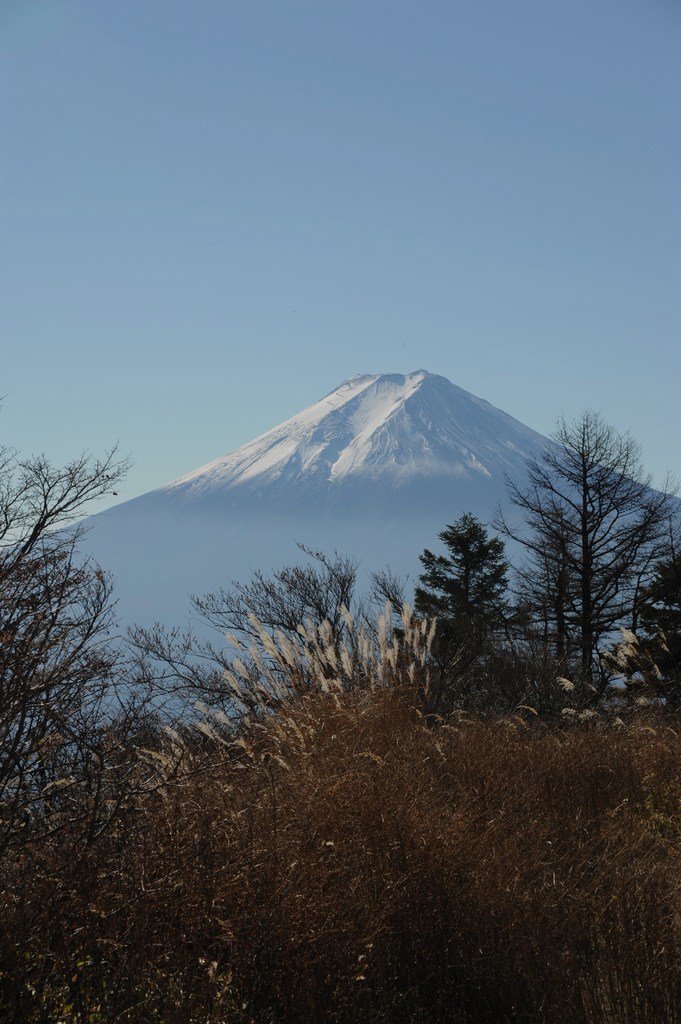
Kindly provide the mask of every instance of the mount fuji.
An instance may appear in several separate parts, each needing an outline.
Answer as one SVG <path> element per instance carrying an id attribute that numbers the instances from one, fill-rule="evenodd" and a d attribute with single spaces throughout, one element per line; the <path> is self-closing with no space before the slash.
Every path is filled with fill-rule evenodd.
<path id="1" fill-rule="evenodd" d="M 522 483 L 528 456 L 542 451 L 548 440 L 500 410 L 437 375 L 421 370 L 409 374 L 356 375 L 303 411 L 244 446 L 161 487 L 92 517 L 81 548 L 115 576 L 121 622 L 184 624 L 189 611 L 189 594 L 201 594 L 249 577 L 253 569 L 268 571 L 302 560 L 297 541 L 312 549 L 354 555 L 366 571 L 388 567 L 414 581 L 419 571 L 418 556 L 425 546 L 437 548 L 437 533 L 467 511 L 488 523 L 498 503 L 505 504 L 505 476 Z"/>

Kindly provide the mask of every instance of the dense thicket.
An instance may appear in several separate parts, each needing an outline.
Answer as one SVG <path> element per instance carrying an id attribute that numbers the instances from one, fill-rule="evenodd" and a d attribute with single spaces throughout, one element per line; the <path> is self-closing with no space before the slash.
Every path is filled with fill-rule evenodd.
<path id="1" fill-rule="evenodd" d="M 4 1020 L 25 1021 L 307 1022 L 569 1022 L 649 1024 L 678 1021 L 681 1015 L 681 937 L 678 918 L 681 752 L 679 733 L 656 719 L 611 726 L 541 727 L 523 720 L 426 722 L 403 691 L 380 688 L 365 693 L 308 695 L 248 735 L 234 741 L 214 723 L 200 736 L 138 750 L 139 772 L 153 764 L 158 785 L 122 810 L 97 842 L 83 849 L 70 833 L 25 847 L 1 868 L 0 1006 Z"/>

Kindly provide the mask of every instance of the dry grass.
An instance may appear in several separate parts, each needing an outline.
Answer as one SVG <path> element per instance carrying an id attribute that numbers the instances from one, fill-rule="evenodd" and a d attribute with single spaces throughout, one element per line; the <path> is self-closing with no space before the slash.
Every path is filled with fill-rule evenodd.
<path id="1" fill-rule="evenodd" d="M 126 771 L 127 800 L 108 782 L 117 811 L 96 842 L 85 845 L 66 828 L 21 847 L 0 865 L 0 1006 L 3 1020 L 37 1022 L 151 1021 L 250 1024 L 385 1022 L 587 1022 L 591 1024 L 663 1024 L 681 1019 L 680 890 L 681 877 L 681 738 L 668 719 L 634 718 L 626 724 L 546 724 L 530 715 L 487 721 L 457 716 L 446 721 L 427 719 L 418 711 L 418 685 L 397 656 L 389 654 L 378 684 L 365 674 L 360 685 L 331 684 L 326 669 L 318 688 L 304 687 L 237 737 L 218 720 L 183 736 L 149 738 L 135 756 L 143 787 Z"/>
<path id="2" fill-rule="evenodd" d="M 3 1003 L 7 1020 L 254 1021 L 512 1021 L 667 1022 L 681 1016 L 678 904 L 680 819 L 679 736 L 665 726 L 631 724 L 623 728 L 549 728 L 522 721 L 427 723 L 393 690 L 309 696 L 241 743 L 207 739 L 186 752 L 182 779 L 147 796 L 81 857 L 61 841 L 26 850 L 4 873 Z"/>

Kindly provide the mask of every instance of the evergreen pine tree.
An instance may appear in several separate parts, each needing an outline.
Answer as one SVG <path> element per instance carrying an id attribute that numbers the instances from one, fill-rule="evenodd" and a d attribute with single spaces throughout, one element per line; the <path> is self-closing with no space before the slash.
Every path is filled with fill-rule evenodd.
<path id="1" fill-rule="evenodd" d="M 503 627 L 508 615 L 506 598 L 508 567 L 502 540 L 488 536 L 485 526 L 471 514 L 464 514 L 453 524 L 449 525 L 438 535 L 449 553 L 437 555 L 427 549 L 419 556 L 423 567 L 415 593 L 415 607 L 419 614 L 438 619 L 433 653 L 442 663 L 465 648 L 468 653 L 467 660 L 471 661 L 478 655 L 486 637 Z"/>
<path id="2" fill-rule="evenodd" d="M 681 555 L 673 548 L 671 555 L 657 563 L 652 580 L 644 590 L 641 597 L 640 622 L 647 636 L 643 641 L 643 647 L 661 674 L 660 692 L 672 703 L 674 711 L 681 707 Z"/>

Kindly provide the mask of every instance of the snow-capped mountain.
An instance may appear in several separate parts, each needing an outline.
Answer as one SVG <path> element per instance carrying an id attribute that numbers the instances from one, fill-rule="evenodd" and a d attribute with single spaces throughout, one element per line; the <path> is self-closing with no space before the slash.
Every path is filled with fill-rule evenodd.
<path id="1" fill-rule="evenodd" d="M 300 497 L 300 486 L 329 501 L 350 482 L 377 482 L 382 488 L 397 489 L 436 478 L 475 480 L 517 470 L 529 451 L 545 440 L 518 421 L 439 376 L 421 370 L 407 375 L 356 375 L 310 407 L 250 443 L 167 485 L 163 490 L 182 494 L 188 501 L 219 492 L 242 496 L 266 493 L 269 498 Z"/>
<path id="2" fill-rule="evenodd" d="M 181 622 L 189 610 L 188 594 L 202 593 L 247 577 L 253 568 L 268 570 L 302 559 L 295 542 L 328 552 L 335 550 L 358 557 L 367 570 L 389 567 L 414 579 L 419 570 L 418 555 L 425 546 L 437 547 L 437 533 L 466 510 L 489 521 L 497 503 L 505 500 L 505 476 L 522 480 L 527 456 L 543 448 L 546 439 L 487 402 L 472 395 L 442 377 L 421 370 L 405 375 L 356 375 L 316 403 L 246 445 L 166 485 L 93 517 L 86 545 L 102 565 L 116 575 L 121 620 Z"/>

